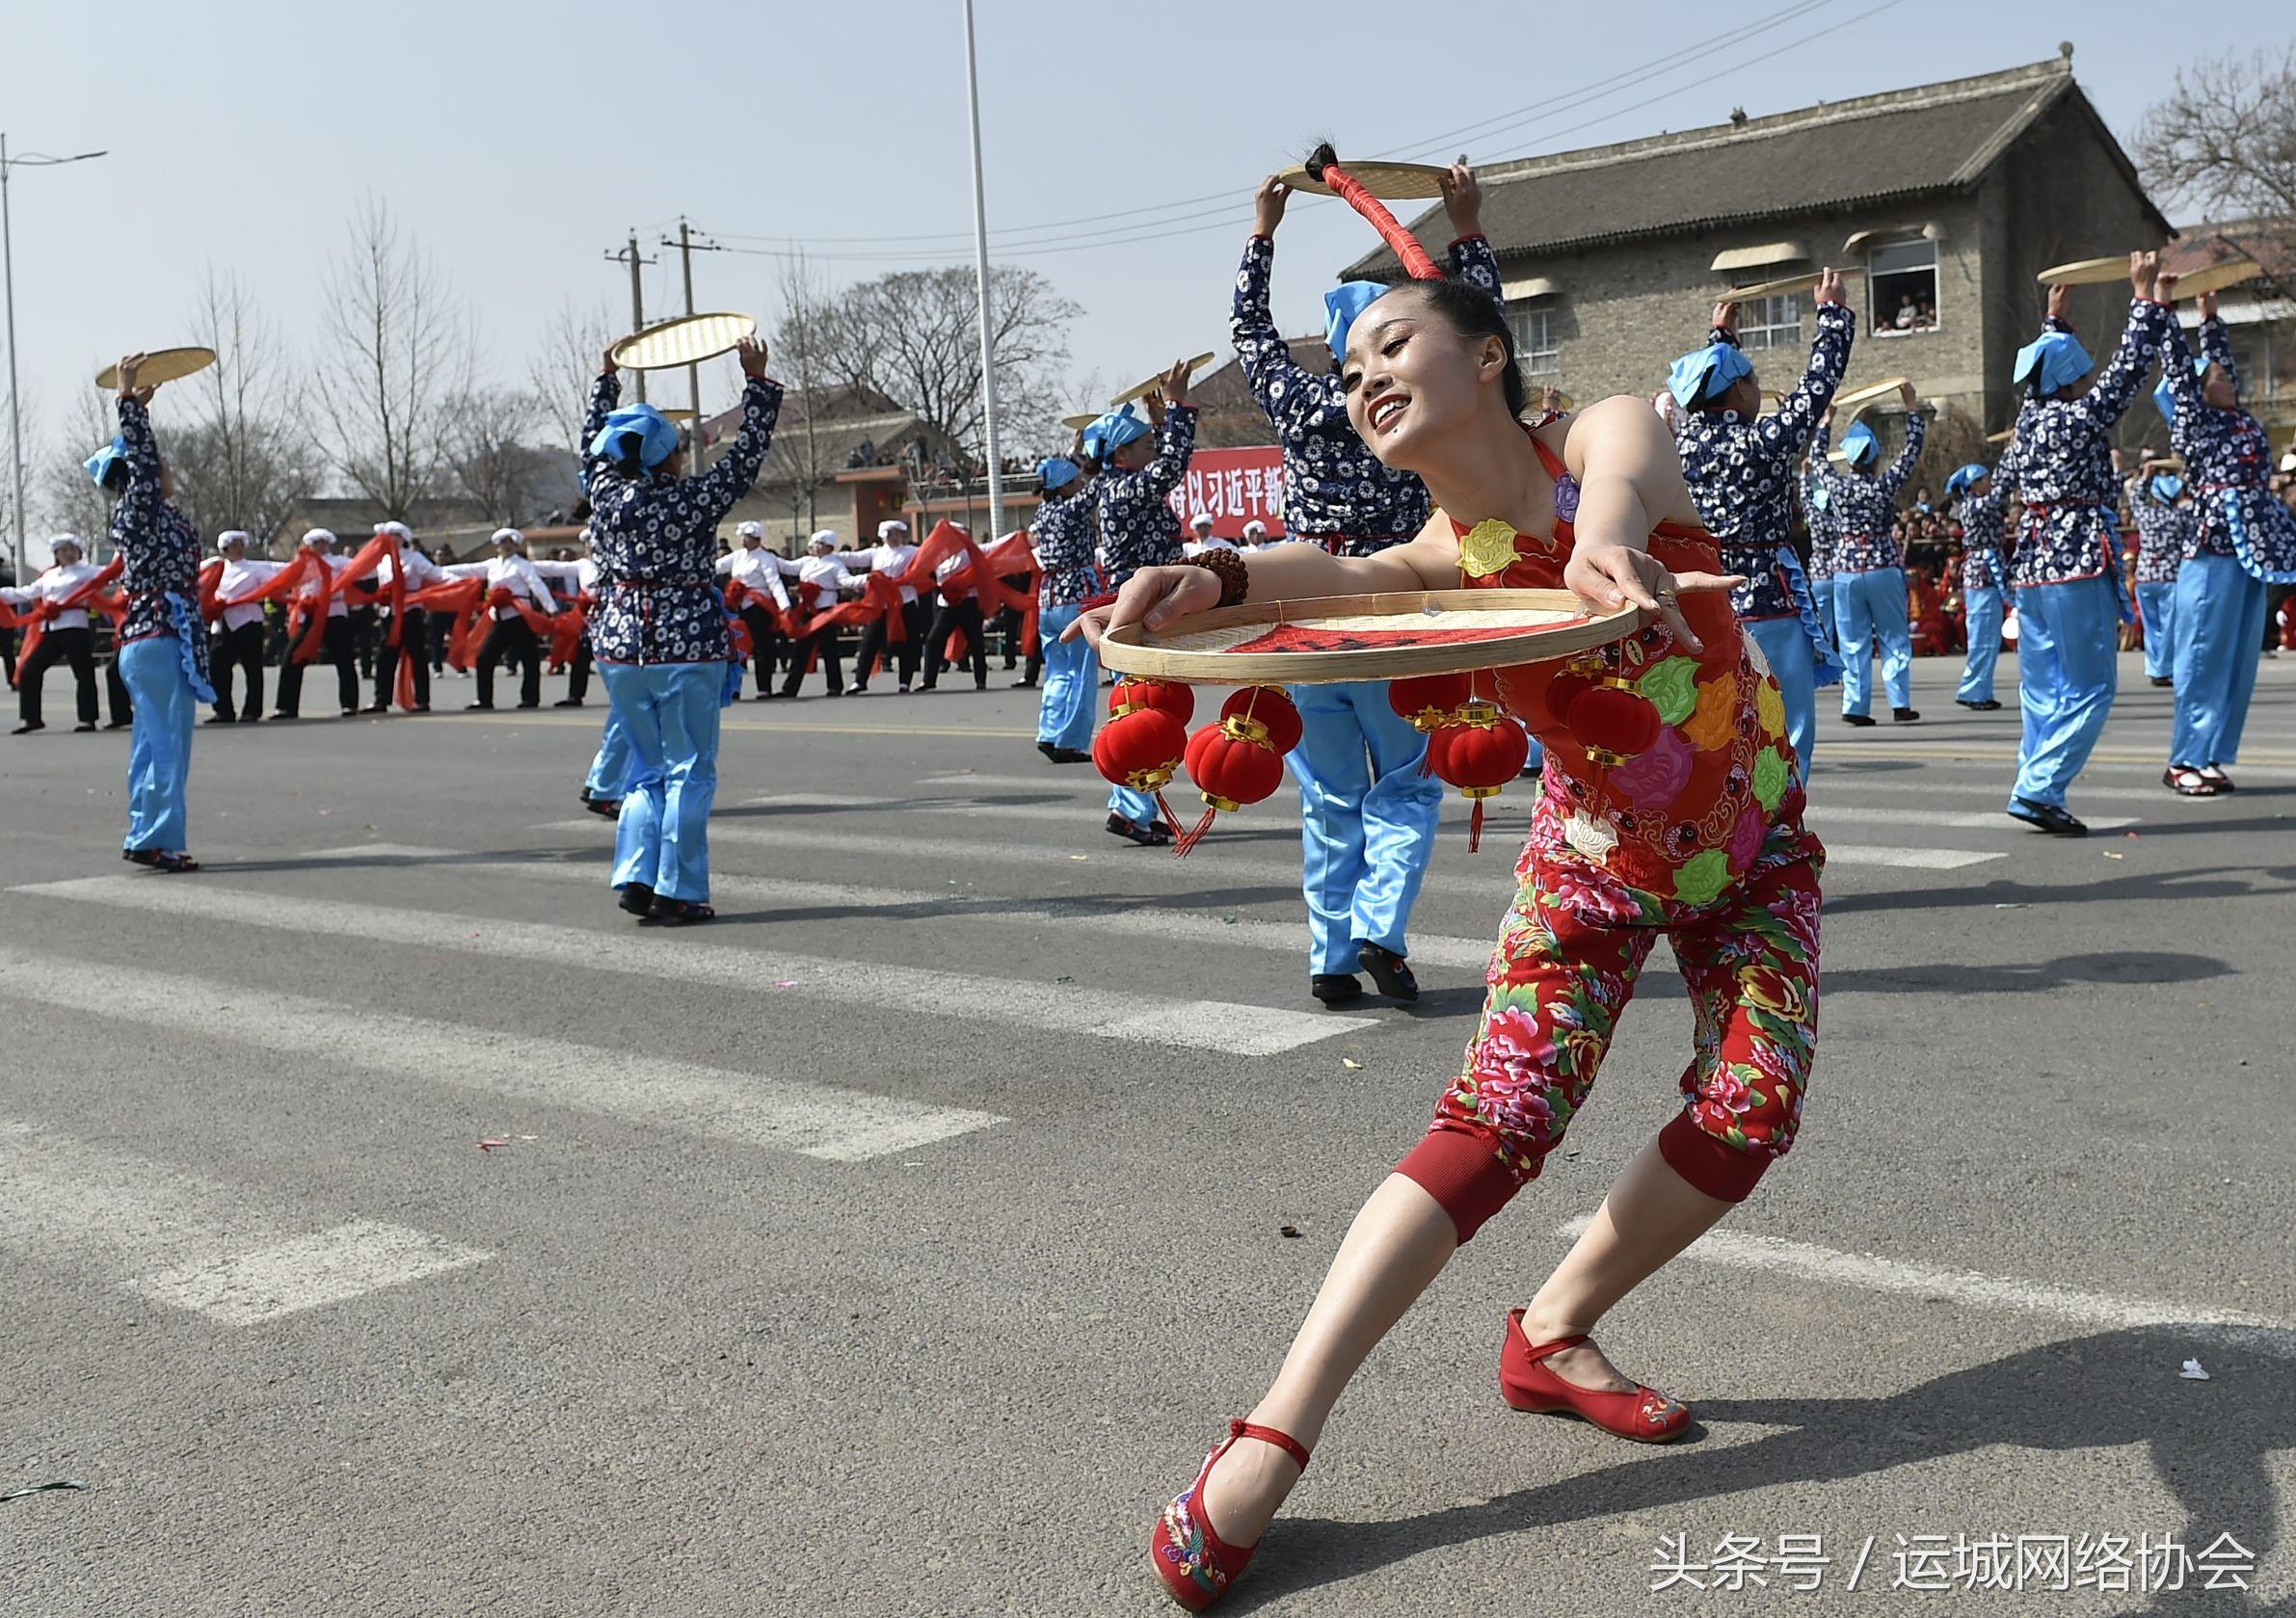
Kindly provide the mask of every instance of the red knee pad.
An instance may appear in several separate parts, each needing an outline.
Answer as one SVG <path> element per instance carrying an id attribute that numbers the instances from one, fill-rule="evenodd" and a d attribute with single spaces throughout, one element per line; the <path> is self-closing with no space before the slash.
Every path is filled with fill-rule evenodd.
<path id="1" fill-rule="evenodd" d="M 1706 1196 L 1736 1204 L 1749 1196 L 1774 1158 L 1735 1149 L 1697 1127 L 1687 1111 L 1677 1113 L 1657 1138 L 1663 1158 L 1688 1183 Z"/>

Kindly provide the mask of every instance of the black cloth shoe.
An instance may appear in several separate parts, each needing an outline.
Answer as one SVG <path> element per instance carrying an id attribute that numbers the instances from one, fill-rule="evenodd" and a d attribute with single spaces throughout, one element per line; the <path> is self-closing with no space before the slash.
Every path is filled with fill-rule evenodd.
<path id="1" fill-rule="evenodd" d="M 105 724 L 103 729 L 107 730 L 117 730 L 130 729 L 132 721 L 122 720 L 114 720 Z M 83 729 L 92 729 L 92 727 L 83 727 Z"/>
<path id="2" fill-rule="evenodd" d="M 1090 761 L 1092 756 L 1087 752 L 1063 747 L 1052 742 L 1038 743 L 1038 750 L 1051 763 L 1063 764 Z"/>
<path id="3" fill-rule="evenodd" d="M 1382 995 L 1394 1000 L 1415 1001 L 1420 992 L 1415 978 L 1404 958 L 1374 942 L 1366 942 L 1358 949 L 1359 963 L 1372 977 Z"/>
<path id="4" fill-rule="evenodd" d="M 1846 713 L 1841 716 L 1842 722 L 1853 727 L 1866 728 L 1875 726 L 1877 722 L 1870 714 L 1852 714 Z"/>
<path id="5" fill-rule="evenodd" d="M 45 729 L 44 722 L 36 722 L 21 723 L 12 730 L 10 734 L 18 735 L 34 732 Z"/>
<path id="6" fill-rule="evenodd" d="M 2072 837 L 2085 837 L 2089 830 L 2084 823 L 2060 807 L 2040 804 L 2018 796 L 2006 812 L 2011 816 L 2052 835 Z"/>
<path id="7" fill-rule="evenodd" d="M 2173 688 L 2173 676 L 2149 676 L 2149 685 L 2158 688 Z"/>
<path id="8" fill-rule="evenodd" d="M 1311 975 L 1310 995 L 1327 1007 L 1344 1004 L 1362 998 L 1363 991 L 1359 980 L 1351 974 L 1338 973 L 1320 973 Z"/>
<path id="9" fill-rule="evenodd" d="M 714 918 L 714 909 L 707 904 L 656 896 L 648 924 L 663 927 L 677 927 L 705 922 Z"/>
<path id="10" fill-rule="evenodd" d="M 1037 681 L 1024 679 L 1011 682 L 1010 689 L 1037 689 Z"/>
<path id="11" fill-rule="evenodd" d="M 93 733 L 98 729 L 93 721 L 74 725 L 73 729 L 74 733 Z"/>
<path id="12" fill-rule="evenodd" d="M 1918 722 L 1921 717 L 1919 711 L 1909 706 L 1892 708 L 1892 718 L 1894 723 L 1908 723 Z"/>
<path id="13" fill-rule="evenodd" d="M 643 917 L 651 915 L 655 902 L 654 890 L 651 887 L 633 882 L 622 889 L 617 899 L 618 907 L 627 913 Z"/>
<path id="14" fill-rule="evenodd" d="M 2213 763 L 2200 767 L 2199 773 L 2221 792 L 2228 793 L 2236 789 L 2235 784 L 2220 766 Z"/>
<path id="15" fill-rule="evenodd" d="M 570 698 L 559 699 L 550 704 L 553 708 L 579 708 L 584 706 L 583 699 Z"/>
<path id="16" fill-rule="evenodd" d="M 1998 701 L 1990 699 L 1980 701 L 1974 701 L 1956 698 L 1957 704 L 1973 711 L 1997 711 L 2002 705 Z"/>
<path id="17" fill-rule="evenodd" d="M 383 714 L 388 711 L 389 704 L 386 702 L 377 702 L 366 705 L 359 711 L 370 714 Z M 344 710 L 348 713 L 352 710 Z"/>
<path id="18" fill-rule="evenodd" d="M 1107 818 L 1106 829 L 1109 834 L 1117 836 L 1142 846 L 1167 846 L 1172 840 L 1170 829 L 1161 822 L 1154 822 L 1148 827 L 1139 826 L 1119 813 L 1111 811 Z"/>
<path id="19" fill-rule="evenodd" d="M 216 713 L 201 721 L 202 726 L 227 725 L 237 723 L 236 717 Z"/>
<path id="20" fill-rule="evenodd" d="M 248 712 L 239 716 L 238 722 L 242 724 L 251 724 L 260 722 L 263 716 L 256 712 Z M 418 709 L 415 711 L 428 711 L 425 709 Z"/>
<path id="21" fill-rule="evenodd" d="M 494 711 L 494 704 L 490 703 L 473 702 L 466 704 L 465 711 Z"/>

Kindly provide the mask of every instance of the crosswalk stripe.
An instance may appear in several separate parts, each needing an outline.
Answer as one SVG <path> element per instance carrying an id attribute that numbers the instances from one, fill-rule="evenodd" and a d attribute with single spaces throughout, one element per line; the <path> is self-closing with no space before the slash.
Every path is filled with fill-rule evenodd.
<path id="1" fill-rule="evenodd" d="M 1902 824 L 1946 830 L 1984 830 L 2023 835 L 2025 829 L 1999 808 L 1989 811 L 1957 811 L 1910 808 L 1855 806 L 1827 801 L 1822 795 L 1808 804 L 1807 819 L 1822 831 L 1827 824 L 1860 825 Z M 2135 817 L 2089 817 L 2086 822 L 2093 831 L 2118 830 L 2140 823 Z"/>
<path id="2" fill-rule="evenodd" d="M 1055 821 L 1074 827 L 1078 841 L 1098 845 L 1105 835 L 1092 815 L 1051 806 L 920 805 L 881 799 L 857 798 L 850 802 L 819 803 L 820 795 L 807 795 L 814 801 L 800 805 L 786 799 L 771 800 L 768 806 L 951 814 L 969 817 L 1011 817 Z M 1855 844 L 1827 842 L 1829 867 L 1863 866 L 1949 871 L 2005 859 L 2005 851 L 1947 849 L 1913 845 Z M 871 847 L 889 853 L 953 859 L 1023 857 L 1041 860 L 1047 845 L 998 847 L 978 841 L 905 836 L 891 840 L 857 837 L 841 827 L 834 835 L 841 850 Z M 1430 870 L 1422 887 L 1444 892 L 1480 896 L 1504 895 L 1511 891 L 1511 858 L 1523 827 L 1503 822 L 1485 830 L 1485 859 L 1497 845 L 1508 850 L 1502 872 L 1491 879 Z M 817 835 L 712 820 L 711 842 L 811 849 L 816 846 Z M 1200 849 L 1215 852 L 1219 869 L 1295 884 L 1301 879 L 1298 862 L 1230 856 L 1216 828 Z M 537 830 L 568 831 L 598 822 L 549 822 Z"/>
<path id="3" fill-rule="evenodd" d="M 486 1261 L 494 1255 L 402 1226 L 362 1218 L 313 1232 L 300 1229 L 293 1213 L 220 1180 L 15 1121 L 0 1120 L 0 1246 L 34 1259 L 101 1265 L 127 1292 L 236 1326 L 252 1325 Z"/>
<path id="4" fill-rule="evenodd" d="M 1953 1270 L 1763 1235 L 1718 1230 L 1705 1233 L 1683 1252 L 1686 1259 L 1730 1268 L 1761 1270 L 1836 1285 L 1930 1299 L 1945 1298 L 1968 1307 L 2027 1313 L 2069 1321 L 2086 1327 L 2123 1330 L 2168 1327 L 2296 1361 L 2296 1324 L 2241 1312 L 2100 1294 L 1977 1272 Z M 1573 1240 L 1588 1228 L 1593 1216 L 1587 1213 L 1562 1223 L 1557 1233 Z"/>
<path id="5" fill-rule="evenodd" d="M 1283 922 L 1176 910 L 1124 910 L 1101 898 L 1021 897 L 954 890 L 932 891 L 730 876 L 713 872 L 712 887 L 718 896 L 783 910 L 816 905 L 851 909 L 919 912 L 918 919 L 1020 921 L 1198 945 L 1224 945 L 1303 956 L 1309 939 L 1303 920 Z M 339 857 L 360 855 L 423 862 L 453 862 L 456 870 L 597 885 L 601 879 L 597 863 L 546 860 L 487 860 L 441 849 L 375 844 L 331 852 Z M 1413 934 L 1408 942 L 1412 963 L 1481 971 L 1488 963 L 1494 941 Z"/>
<path id="6" fill-rule="evenodd" d="M 393 1074 L 412 1073 L 464 1088 L 510 1096 L 839 1161 L 856 1161 L 914 1149 L 1005 1121 L 993 1113 L 927 1105 L 901 1098 L 703 1067 L 550 1039 L 441 1025 L 434 1021 L 166 973 L 139 972 L 139 995 L 124 997 L 104 983 L 101 968 L 0 948 L 0 994 L 107 1019 L 147 1022 L 179 1033 L 311 1055 L 331 1065 L 357 1066 Z"/>
<path id="7" fill-rule="evenodd" d="M 1371 1019 L 1219 1001 L 1148 996 L 1121 991 L 803 956 L 783 956 L 699 942 L 691 939 L 516 922 L 490 917 L 307 899 L 149 877 L 99 877 L 17 887 L 17 893 L 200 920 L 529 961 L 565 968 L 616 971 L 687 984 L 754 991 L 761 980 L 787 980 L 794 993 L 837 1002 L 897 1007 L 906 1015 L 1004 1023 L 1050 1031 L 1250 1056 L 1271 1055 L 1377 1023 Z"/>

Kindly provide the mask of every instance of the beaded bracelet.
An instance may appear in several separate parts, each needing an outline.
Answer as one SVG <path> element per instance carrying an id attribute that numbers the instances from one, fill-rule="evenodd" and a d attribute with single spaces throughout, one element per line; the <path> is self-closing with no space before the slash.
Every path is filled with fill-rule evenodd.
<path id="1" fill-rule="evenodd" d="M 1226 607 L 1243 602 L 1248 593 L 1248 570 L 1243 558 L 1235 551 L 1221 547 L 1213 547 L 1189 559 L 1190 564 L 1212 571 L 1220 581 L 1220 592 L 1217 606 Z"/>

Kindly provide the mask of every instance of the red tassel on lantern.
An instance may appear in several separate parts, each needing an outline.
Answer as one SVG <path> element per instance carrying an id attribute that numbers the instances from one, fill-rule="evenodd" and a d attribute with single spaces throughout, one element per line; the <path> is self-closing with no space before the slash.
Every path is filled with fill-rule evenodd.
<path id="1" fill-rule="evenodd" d="M 1529 757 L 1529 738 L 1520 726 L 1490 703 L 1475 701 L 1462 707 L 1456 721 L 1438 728 L 1429 738 L 1429 762 L 1434 774 L 1458 789 L 1474 804 L 1470 824 L 1470 853 L 1479 852 L 1486 802 L 1519 776 Z"/>
<path id="2" fill-rule="evenodd" d="M 1400 679 L 1390 682 L 1389 699 L 1393 710 L 1424 734 L 1444 724 L 1475 695 L 1472 676 L 1464 673 Z"/>
<path id="3" fill-rule="evenodd" d="M 1168 713 L 1184 729 L 1192 719 L 1194 708 L 1193 689 L 1185 683 L 1125 676 L 1117 680 L 1110 692 L 1108 712 L 1117 717 L 1135 708 L 1155 708 Z"/>

